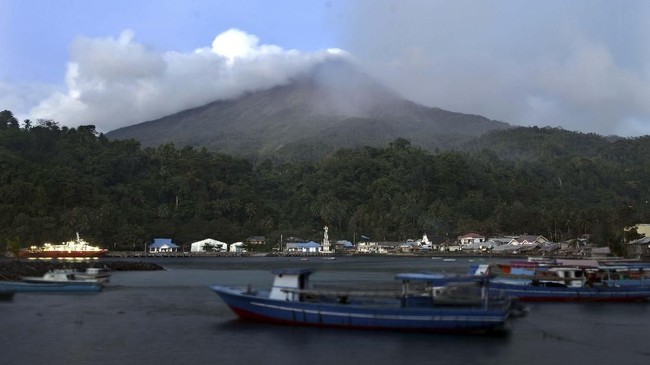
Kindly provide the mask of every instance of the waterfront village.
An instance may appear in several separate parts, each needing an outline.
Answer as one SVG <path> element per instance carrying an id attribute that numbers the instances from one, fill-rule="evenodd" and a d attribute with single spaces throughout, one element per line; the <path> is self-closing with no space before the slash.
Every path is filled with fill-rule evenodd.
<path id="1" fill-rule="evenodd" d="M 452 240 L 439 236 L 423 234 L 421 239 L 409 239 L 403 242 L 394 242 L 376 241 L 364 236 L 360 240 L 353 242 L 345 240 L 330 241 L 327 227 L 324 227 L 322 242 L 306 241 L 292 237 L 282 239 L 269 255 L 305 256 L 332 255 L 427 255 L 431 254 L 466 255 L 493 255 L 497 256 L 522 255 L 568 257 L 606 257 L 611 255 L 609 247 L 595 247 L 589 243 L 589 235 L 583 235 L 573 240 L 565 242 L 553 242 L 541 235 L 526 235 L 495 237 L 489 238 L 477 233 L 467 233 Z M 136 255 L 159 256 L 208 256 L 231 255 L 250 255 L 257 251 L 256 248 L 267 244 L 265 236 L 253 236 L 244 241 L 230 244 L 211 238 L 193 242 L 187 246 L 174 243 L 171 238 L 155 238 L 152 243 L 148 244 L 146 253 L 135 253 L 113 252 L 108 256 Z M 644 258 L 650 256 L 650 224 L 639 224 L 633 227 L 643 237 L 626 243 L 626 257 Z"/>

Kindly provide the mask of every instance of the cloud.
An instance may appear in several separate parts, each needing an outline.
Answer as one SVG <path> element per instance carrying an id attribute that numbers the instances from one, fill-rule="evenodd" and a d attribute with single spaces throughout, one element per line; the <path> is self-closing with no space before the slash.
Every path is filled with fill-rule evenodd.
<path id="1" fill-rule="evenodd" d="M 29 118 L 27 111 L 42 100 L 57 92 L 57 87 L 52 85 L 31 83 L 23 83 L 15 84 L 0 81 L 0 108 L 11 111 L 17 119 L 21 121 Z"/>
<path id="2" fill-rule="evenodd" d="M 275 45 L 260 44 L 258 37 L 237 29 L 230 29 L 216 36 L 210 47 L 204 47 L 188 53 L 172 52 L 159 53 L 136 42 L 133 31 L 125 30 L 116 38 L 95 38 L 79 37 L 73 41 L 66 73 L 66 89 L 49 95 L 30 111 L 31 119 L 43 118 L 53 119 L 62 124 L 72 126 L 94 123 L 99 131 L 106 132 L 121 127 L 161 117 L 217 100 L 235 97 L 245 92 L 269 88 L 287 82 L 294 76 L 305 72 L 315 64 L 334 57 L 348 57 L 347 53 L 337 50 L 325 50 L 312 53 L 303 53 L 296 50 L 287 50 Z"/>
<path id="3" fill-rule="evenodd" d="M 650 6 L 643 2 L 628 2 L 624 5 L 576 0 L 571 2 L 471 1 L 361 0 L 348 6 L 349 15 L 341 36 L 343 47 L 353 53 L 357 61 L 366 66 L 368 71 L 407 98 L 425 105 L 466 113 L 478 114 L 517 125 L 559 126 L 571 130 L 628 136 L 650 133 L 650 56 L 647 46 L 650 42 Z"/>

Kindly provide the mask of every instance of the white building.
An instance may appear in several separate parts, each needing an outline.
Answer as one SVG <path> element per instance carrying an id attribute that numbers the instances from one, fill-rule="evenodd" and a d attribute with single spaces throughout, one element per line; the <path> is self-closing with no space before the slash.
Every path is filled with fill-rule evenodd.
<path id="1" fill-rule="evenodd" d="M 228 252 L 228 244 L 224 242 L 216 240 L 209 238 L 203 240 L 195 242 L 191 244 L 191 252 Z"/>
<path id="2" fill-rule="evenodd" d="M 485 242 L 486 238 L 486 237 L 483 236 L 475 233 L 469 233 L 458 237 L 458 242 L 463 246 L 471 245 L 472 244 Z"/>
<path id="3" fill-rule="evenodd" d="M 229 252 L 233 252 L 238 253 L 247 252 L 246 249 L 244 249 L 243 245 L 245 244 L 242 242 L 236 242 L 229 245 Z"/>
<path id="4" fill-rule="evenodd" d="M 178 245 L 174 244 L 170 238 L 155 238 L 153 243 L 149 247 L 149 251 L 150 253 L 173 252 L 177 252 L 179 247 Z"/>

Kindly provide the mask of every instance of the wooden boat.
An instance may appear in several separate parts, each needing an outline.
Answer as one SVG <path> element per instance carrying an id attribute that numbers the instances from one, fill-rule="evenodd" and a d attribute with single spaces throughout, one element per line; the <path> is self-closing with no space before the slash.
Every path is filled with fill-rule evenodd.
<path id="1" fill-rule="evenodd" d="M 55 280 L 52 276 L 50 279 L 36 278 L 26 278 L 26 280 L 16 282 L 14 281 L 0 281 L 0 292 L 16 293 L 25 292 L 98 292 L 102 290 L 104 286 L 100 283 L 96 281 L 78 280 L 63 280 L 65 279 Z"/>
<path id="2" fill-rule="evenodd" d="M 17 291 L 90 291 L 101 291 L 105 284 L 100 280 L 96 279 L 82 278 L 77 278 L 73 272 L 62 270 L 56 270 L 45 273 L 42 277 L 23 277 L 21 282 L 13 282 L 13 288 Z M 10 286 L 10 284 L 5 284 L 5 286 Z M 5 283 L 12 283 L 10 282 L 2 282 Z"/>
<path id="3" fill-rule="evenodd" d="M 209 287 L 242 319 L 291 325 L 364 329 L 373 329 L 435 332 L 478 333 L 502 331 L 506 328 L 506 321 L 512 313 L 511 301 L 507 298 L 495 298 L 490 296 L 483 286 L 487 281 L 481 278 L 459 277 L 431 274 L 400 274 L 395 277 L 402 283 L 389 290 L 313 289 L 309 282 L 312 269 L 282 269 L 272 271 L 275 279 L 270 290 L 254 290 L 250 288 L 235 288 L 218 285 Z M 480 294 L 478 301 L 474 300 L 470 302 L 450 301 L 449 292 L 445 292 L 445 302 L 441 302 L 441 292 L 434 288 L 449 287 L 458 283 L 473 283 Z"/>
<path id="4" fill-rule="evenodd" d="M 104 268 L 89 267 L 84 271 L 71 270 L 63 269 L 57 269 L 52 272 L 66 274 L 71 274 L 74 279 L 77 280 L 83 279 L 84 280 L 95 281 L 103 285 L 109 284 L 111 275 L 109 270 Z"/>
<path id="5" fill-rule="evenodd" d="M 2 281 L 0 284 L 0 292 L 4 291 L 16 293 L 27 292 L 100 292 L 104 287 L 100 284 L 96 283 L 79 285 L 79 283 L 36 283 L 20 282 Z"/>
<path id="6" fill-rule="evenodd" d="M 618 275 L 614 280 L 601 268 L 597 268 L 590 271 L 582 267 L 546 265 L 542 267 L 530 267 L 519 270 L 512 270 L 505 274 L 501 271 L 492 270 L 493 266 L 485 265 L 480 265 L 475 268 L 471 268 L 470 272 L 477 275 L 489 274 L 495 276 L 490 281 L 489 290 L 500 292 L 523 301 L 552 302 L 637 302 L 650 300 L 650 280 L 646 280 L 644 276 L 632 279 L 624 279 Z"/>

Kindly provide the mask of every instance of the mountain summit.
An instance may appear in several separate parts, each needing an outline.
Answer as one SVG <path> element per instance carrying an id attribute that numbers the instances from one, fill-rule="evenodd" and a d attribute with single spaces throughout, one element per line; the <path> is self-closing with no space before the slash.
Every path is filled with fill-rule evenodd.
<path id="1" fill-rule="evenodd" d="M 334 149 L 366 145 L 373 146 L 384 145 L 400 137 L 410 140 L 412 144 L 426 149 L 445 148 L 495 129 L 506 129 L 509 125 L 479 116 L 458 113 L 423 106 L 404 99 L 344 61 L 329 61 L 316 66 L 308 72 L 293 79 L 289 83 L 266 90 L 246 93 L 234 99 L 217 101 L 155 120 L 117 129 L 106 134 L 111 139 L 135 138 L 145 147 L 171 142 L 178 146 L 203 146 L 215 151 L 251 158 L 261 158 L 273 155 L 311 157 L 317 158 Z"/>

